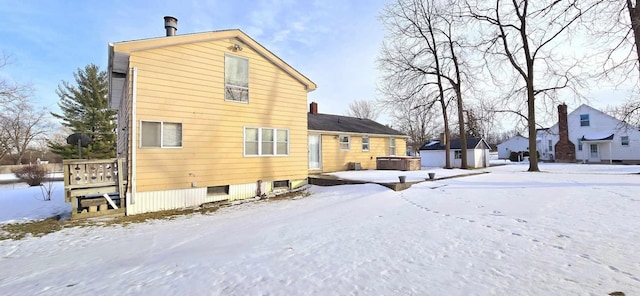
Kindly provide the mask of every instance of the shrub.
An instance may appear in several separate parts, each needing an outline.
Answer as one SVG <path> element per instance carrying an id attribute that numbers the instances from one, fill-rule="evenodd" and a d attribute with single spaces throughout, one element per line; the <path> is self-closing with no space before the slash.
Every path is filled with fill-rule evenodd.
<path id="1" fill-rule="evenodd" d="M 41 185 L 45 178 L 47 171 L 45 167 L 41 165 L 32 165 L 24 166 L 11 170 L 16 176 L 17 178 L 31 186 L 37 186 Z"/>
<path id="2" fill-rule="evenodd" d="M 517 162 L 521 161 L 521 152 L 511 151 L 509 158 L 511 162 Z"/>

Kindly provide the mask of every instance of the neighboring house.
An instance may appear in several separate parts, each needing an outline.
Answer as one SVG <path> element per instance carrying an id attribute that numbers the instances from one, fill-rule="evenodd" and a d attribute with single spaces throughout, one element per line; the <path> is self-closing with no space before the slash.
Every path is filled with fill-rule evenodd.
<path id="1" fill-rule="evenodd" d="M 589 162 L 598 163 L 602 162 L 609 163 L 640 163 L 640 132 L 637 128 L 587 105 L 583 104 L 567 115 L 567 105 L 558 105 L 558 123 L 547 129 L 539 130 L 537 136 L 537 148 L 541 155 L 541 160 L 551 161 L 553 160 L 567 162 Z"/>
<path id="2" fill-rule="evenodd" d="M 498 155 L 498 159 L 509 159 L 511 152 L 521 152 L 528 151 L 529 145 L 529 139 L 518 134 L 515 136 L 497 145 Z"/>
<path id="3" fill-rule="evenodd" d="M 376 169 L 376 158 L 380 156 L 406 156 L 406 141 L 408 137 L 402 133 L 384 125 L 368 119 L 318 113 L 318 104 L 312 101 L 308 115 L 309 169 L 309 174 L 348 170 L 350 163 L 359 163 L 362 169 Z"/>
<path id="4" fill-rule="evenodd" d="M 483 168 L 489 166 L 490 147 L 484 139 L 480 138 L 467 138 L 467 162 L 468 168 Z M 446 167 L 446 147 L 443 145 L 441 140 L 434 140 L 425 143 L 420 149 L 421 165 L 423 167 Z M 450 143 L 450 158 L 452 167 L 461 167 L 461 163 L 462 153 L 460 139 L 453 139 Z"/>
<path id="5" fill-rule="evenodd" d="M 317 88 L 313 82 L 240 30 L 235 29 L 180 35 L 173 35 L 177 21 L 171 18 L 166 22 L 167 36 L 163 37 L 113 43 L 109 45 L 109 99 L 111 108 L 118 110 L 118 157 L 125 158 L 127 187 L 126 212 L 132 214 L 195 206 L 208 202 L 247 198 L 298 187 L 305 184 L 308 174 L 307 93 Z"/>

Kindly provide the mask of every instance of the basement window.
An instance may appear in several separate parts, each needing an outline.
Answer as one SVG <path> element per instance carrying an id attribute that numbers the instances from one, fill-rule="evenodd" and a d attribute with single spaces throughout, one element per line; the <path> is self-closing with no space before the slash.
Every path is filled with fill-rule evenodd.
<path id="1" fill-rule="evenodd" d="M 229 193 L 229 185 L 223 185 L 221 186 L 213 186 L 207 187 L 207 195 L 209 196 L 224 195 L 228 195 Z"/>
<path id="2" fill-rule="evenodd" d="M 289 180 L 280 180 L 278 181 L 273 181 L 273 183 L 272 185 L 274 189 L 288 188 L 290 187 L 290 183 Z"/>

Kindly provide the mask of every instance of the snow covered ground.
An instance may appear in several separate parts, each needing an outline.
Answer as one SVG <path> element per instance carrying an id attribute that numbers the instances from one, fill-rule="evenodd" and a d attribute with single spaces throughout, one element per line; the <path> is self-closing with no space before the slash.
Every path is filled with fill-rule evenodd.
<path id="1" fill-rule="evenodd" d="M 122 226 L 71 228 L 37 238 L 0 242 L 0 291 L 6 295 L 156 294 L 165 295 L 552 295 L 606 295 L 614 291 L 622 291 L 629 295 L 640 295 L 640 174 L 640 166 L 541 164 L 542 173 L 528 173 L 526 165 L 515 164 L 489 168 L 487 174 L 420 183 L 398 193 L 374 184 L 311 188 L 312 195 L 301 199 L 241 204 L 210 213 Z M 385 172 L 366 172 L 370 178 L 381 179 Z M 0 189 L 0 196 L 13 189 Z M 6 199 L 0 199 L 0 208 L 4 208 Z"/>

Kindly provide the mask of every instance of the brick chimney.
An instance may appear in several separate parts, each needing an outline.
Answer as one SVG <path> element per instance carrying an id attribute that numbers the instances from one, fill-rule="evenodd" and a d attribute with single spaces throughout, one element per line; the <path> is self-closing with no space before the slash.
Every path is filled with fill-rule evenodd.
<path id="1" fill-rule="evenodd" d="M 560 162 L 576 162 L 575 146 L 569 139 L 568 131 L 567 108 L 567 104 L 563 104 L 558 106 L 558 126 L 559 140 L 555 146 L 555 161 Z M 544 142 L 543 145 L 547 145 Z"/>
<path id="2" fill-rule="evenodd" d="M 310 113 L 313 114 L 318 114 L 318 104 L 316 102 L 312 102 L 310 105 Z"/>

